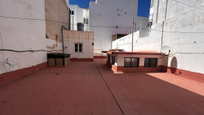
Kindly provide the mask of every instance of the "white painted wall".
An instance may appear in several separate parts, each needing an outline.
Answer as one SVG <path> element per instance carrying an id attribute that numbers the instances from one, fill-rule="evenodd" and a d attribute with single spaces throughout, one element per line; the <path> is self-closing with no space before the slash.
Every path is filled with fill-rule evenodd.
<path id="1" fill-rule="evenodd" d="M 111 49 L 112 35 L 119 34 L 126 34 L 126 32 L 127 30 L 130 34 L 130 29 L 127 28 L 132 25 L 133 15 L 133 1 L 131 0 L 98 0 L 95 2 L 90 2 L 89 6 L 90 12 L 90 31 L 94 31 L 95 36 L 94 47 L 94 54 L 95 56 L 99 56 L 106 55 L 100 52 L 104 50 L 106 51 L 110 49 Z M 140 24 L 138 23 L 148 22 L 147 19 L 143 19 L 139 17 L 137 17 L 138 1 L 139 0 L 135 0 L 135 16 L 136 28 L 140 28 Z M 118 29 L 115 27 L 118 26 Z"/>
<path id="2" fill-rule="evenodd" d="M 93 48 L 92 44 L 94 41 L 94 34 L 93 32 L 77 31 L 69 31 L 65 30 L 64 33 L 65 41 L 65 45 L 67 48 L 65 49 L 65 53 L 71 54 L 71 58 L 76 58 L 80 59 L 85 58 L 93 58 Z M 75 52 L 75 43 L 82 43 L 82 52 Z"/>
<path id="3" fill-rule="evenodd" d="M 135 36 L 134 41 L 134 51 L 153 51 L 160 52 L 161 46 L 161 39 L 163 44 L 164 45 L 168 45 L 172 48 L 173 52 L 169 57 L 168 62 L 168 66 L 171 67 L 172 58 L 177 58 L 177 68 L 193 72 L 202 73 L 204 74 L 204 40 L 202 36 L 204 36 L 204 0 L 190 0 L 179 0 L 185 4 L 177 2 L 173 0 L 168 0 L 167 13 L 167 19 L 164 19 L 165 16 L 166 0 L 160 0 L 158 8 L 158 0 L 154 0 L 153 13 L 153 25 L 150 32 L 148 37 L 140 38 L 137 36 Z M 126 43 L 124 46 L 121 45 L 117 47 L 122 48 L 128 50 L 131 46 L 127 43 L 131 43 L 130 38 L 126 36 L 123 38 Z M 113 42 L 113 47 L 116 47 L 117 44 L 122 44 L 122 41 L 117 40 Z M 162 24 L 164 20 L 164 26 L 163 39 L 162 36 Z M 188 6 L 184 4 L 192 5 L 193 7 Z M 138 32 L 134 33 L 137 34 Z M 158 11 L 158 16 L 157 14 Z"/>
<path id="4" fill-rule="evenodd" d="M 0 41 L 0 48 L 6 49 L 19 50 L 37 50 L 42 49 L 46 50 L 45 26 L 45 22 L 43 21 L 34 20 L 22 19 L 16 19 L 6 18 L 0 17 L 0 34 L 1 32 L 3 42 L 3 46 L 1 45 L 2 41 Z M 44 20 L 45 19 L 44 4 L 44 0 L 1 0 L 0 3 L 0 16 L 9 17 L 31 18 L 32 19 L 40 19 Z M 14 66 L 14 68 L 9 70 L 10 71 L 4 71 L 0 68 L 0 74 L 7 72 L 16 70 L 33 66 L 46 62 L 46 52 L 28 52 L 24 53 L 8 52 L 4 51 L 4 53 L 0 52 L 0 62 L 4 62 L 5 61 L 3 58 L 3 53 L 5 59 L 9 58 L 17 63 L 19 59 L 19 61 L 18 65 Z M 0 67 L 3 68 L 3 65 L 0 64 Z"/>
<path id="5" fill-rule="evenodd" d="M 77 30 L 77 23 L 80 23 L 78 22 L 83 23 L 84 23 L 84 18 L 90 19 L 89 18 L 89 9 L 85 9 L 81 8 L 77 5 L 69 5 L 70 10 L 73 11 L 74 11 L 74 15 L 72 15 L 70 16 L 71 20 L 71 30 Z M 84 31 L 89 31 L 89 24 L 84 24 Z"/>

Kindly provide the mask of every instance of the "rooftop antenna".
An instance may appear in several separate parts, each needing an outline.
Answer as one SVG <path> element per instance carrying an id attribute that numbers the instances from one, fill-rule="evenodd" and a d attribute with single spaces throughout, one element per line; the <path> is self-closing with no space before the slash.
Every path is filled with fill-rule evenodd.
<path id="1" fill-rule="evenodd" d="M 83 8 L 85 8 L 85 3 L 84 5 L 85 0 L 83 0 Z"/>
<path id="2" fill-rule="evenodd" d="M 164 45 L 166 46 L 162 46 L 161 49 L 162 54 L 166 55 L 167 56 L 171 54 L 172 52 L 172 48 L 170 46 Z"/>
<path id="3" fill-rule="evenodd" d="M 134 33 L 134 16 L 135 4 L 135 0 L 133 0 L 133 21 L 132 34 L 132 50 L 131 50 L 133 53 L 133 45 Z"/>

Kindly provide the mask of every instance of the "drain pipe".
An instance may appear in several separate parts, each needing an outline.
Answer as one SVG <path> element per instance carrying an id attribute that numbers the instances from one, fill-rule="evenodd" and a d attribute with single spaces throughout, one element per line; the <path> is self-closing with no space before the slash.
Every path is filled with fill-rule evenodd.
<path id="1" fill-rule="evenodd" d="M 63 33 L 63 29 L 68 30 L 67 28 L 62 25 L 61 28 L 61 33 L 62 41 L 62 45 L 63 55 L 64 53 L 64 42 Z"/>

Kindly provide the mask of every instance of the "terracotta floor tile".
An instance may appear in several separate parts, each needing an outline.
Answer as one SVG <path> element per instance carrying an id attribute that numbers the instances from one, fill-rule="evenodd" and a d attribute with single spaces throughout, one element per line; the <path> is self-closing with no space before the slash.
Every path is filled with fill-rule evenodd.
<path id="1" fill-rule="evenodd" d="M 88 104 L 87 106 L 77 106 L 77 108 L 76 115 L 91 115 L 91 108 Z"/>
<path id="2" fill-rule="evenodd" d="M 132 104 L 132 105 L 136 110 L 139 109 L 147 109 L 147 107 L 143 102 L 139 101 L 134 101 L 130 103 Z"/>
<path id="3" fill-rule="evenodd" d="M 116 103 L 105 103 L 105 105 L 107 112 L 114 111 L 120 111 L 120 109 Z"/>
<path id="4" fill-rule="evenodd" d="M 68 97 L 65 99 L 64 106 L 66 106 L 77 105 L 78 101 L 78 97 L 76 96 L 72 97 Z"/>
<path id="5" fill-rule="evenodd" d="M 91 97 L 90 96 L 88 97 L 87 97 L 82 96 L 78 97 L 78 105 L 86 105 L 84 104 L 90 105 L 91 101 Z"/>
<path id="6" fill-rule="evenodd" d="M 103 104 L 103 100 L 101 96 L 95 96 L 91 97 L 91 104 Z"/>
<path id="7" fill-rule="evenodd" d="M 48 107 L 50 108 L 46 108 L 42 115 L 59 115 L 61 108 L 62 107 Z"/>
<path id="8" fill-rule="evenodd" d="M 91 107 L 92 113 L 95 114 L 107 113 L 106 109 L 104 104 L 92 104 Z"/>
<path id="9" fill-rule="evenodd" d="M 62 107 L 61 111 L 59 115 L 75 115 L 76 113 L 77 107 L 75 106 L 65 106 L 67 107 Z"/>
<path id="10" fill-rule="evenodd" d="M 124 115 L 120 112 L 122 111 L 108 111 L 108 113 L 106 114 L 111 115 Z"/>
<path id="11" fill-rule="evenodd" d="M 141 115 L 135 110 L 127 110 L 129 111 L 124 111 L 124 114 L 127 115 Z"/>
<path id="12" fill-rule="evenodd" d="M 12 111 L 7 114 L 9 115 L 23 115 L 29 110 L 27 109 L 13 109 Z"/>
<path id="13" fill-rule="evenodd" d="M 106 96 L 102 96 L 104 104 L 105 103 L 115 103 L 115 101 L 112 95 L 106 95 L 108 96 L 104 95 Z"/>
<path id="14" fill-rule="evenodd" d="M 32 108 L 27 112 L 26 113 L 25 115 L 39 115 L 43 114 L 43 113 L 46 109 L 47 108 L 34 107 Z"/>
<path id="15" fill-rule="evenodd" d="M 157 115 L 155 114 L 149 109 L 139 109 L 137 110 L 140 115 Z"/>
<path id="16" fill-rule="evenodd" d="M 204 83 L 188 79 L 175 75 L 164 73 L 127 73 L 120 75 L 114 74 L 105 64 L 105 60 L 97 59 L 92 62 L 71 62 L 70 65 L 65 68 L 48 68 L 30 75 L 28 76 L 0 86 L 0 114 L 7 115 L 11 114 L 20 115 L 24 114 L 29 115 L 35 114 L 54 115 L 77 115 L 89 114 L 96 115 L 123 115 L 120 109 L 127 115 L 190 115 L 204 114 Z"/>
<path id="17" fill-rule="evenodd" d="M 130 102 L 119 102 L 119 104 L 123 111 L 126 111 L 135 110 L 133 106 L 132 106 Z"/>
<path id="18" fill-rule="evenodd" d="M 53 100 L 49 105 L 49 107 L 59 107 L 63 106 L 63 105 L 65 102 L 65 98 L 59 98 L 61 97 L 57 98 L 53 99 Z"/>

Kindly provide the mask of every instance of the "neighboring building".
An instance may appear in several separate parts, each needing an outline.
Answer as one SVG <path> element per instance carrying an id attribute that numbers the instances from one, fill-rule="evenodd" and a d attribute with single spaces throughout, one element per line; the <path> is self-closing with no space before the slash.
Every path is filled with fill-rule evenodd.
<path id="1" fill-rule="evenodd" d="M 68 2 L 68 0 L 45 0 L 45 19 L 47 20 L 46 23 L 46 38 L 50 40 L 47 40 L 47 49 L 50 50 L 60 50 L 57 52 L 62 52 L 62 26 L 69 30 L 70 28 L 70 15 L 69 8 L 66 2 Z"/>
<path id="2" fill-rule="evenodd" d="M 93 32 L 81 31 L 74 31 L 64 30 L 65 43 L 65 47 L 68 47 L 65 49 L 65 53 L 70 54 L 71 56 L 71 61 L 76 61 L 74 60 L 83 61 L 93 61 L 93 48 L 94 38 L 94 34 Z"/>
<path id="3" fill-rule="evenodd" d="M 62 52 L 61 33 L 61 26 L 64 25 L 68 30 L 69 26 L 69 12 L 65 10 L 69 9 L 66 4 L 65 0 L 60 0 L 56 2 L 56 0 L 1 0 L 0 3 L 0 33 L 2 37 L 0 39 L 2 45 L 1 45 L 0 49 L 4 51 L 0 51 L 0 85 L 35 72 L 47 67 L 47 53 L 52 52 L 51 50 Z M 65 22 L 65 24 L 57 23 L 61 21 Z M 46 35 L 48 39 L 46 39 Z"/>
<path id="4" fill-rule="evenodd" d="M 84 23 L 84 31 L 89 31 L 89 9 L 86 8 L 86 9 L 81 8 L 77 5 L 69 5 L 70 11 L 70 16 L 71 14 L 70 19 L 71 26 L 70 24 L 71 27 L 70 30 L 77 30 L 77 23 Z"/>
<path id="5" fill-rule="evenodd" d="M 96 0 L 95 2 L 91 1 L 89 5 L 89 9 L 90 15 L 89 13 L 90 25 L 90 31 L 93 31 L 95 36 L 94 45 L 94 56 L 104 56 L 104 54 L 100 52 L 103 51 L 111 49 L 112 37 L 113 35 L 120 34 L 127 34 L 131 33 L 132 29 L 133 21 L 133 1 L 129 0 Z M 148 22 L 148 18 L 140 17 L 137 16 L 138 4 L 138 0 L 135 0 L 135 22 L 135 27 L 134 31 L 135 31 L 139 30 L 141 26 L 140 27 L 141 22 L 146 24 Z"/>
<path id="6" fill-rule="evenodd" d="M 173 52 L 168 57 L 167 63 L 162 63 L 163 70 L 172 73 L 179 75 L 189 76 L 190 78 L 199 80 L 202 79 L 204 80 L 204 44 L 203 46 L 204 40 L 201 36 L 204 36 L 204 10 L 203 8 L 204 0 L 182 0 L 178 1 L 174 0 L 152 0 L 150 11 L 149 21 L 153 24 L 150 29 L 149 36 L 143 37 L 139 37 L 140 31 L 134 33 L 135 35 L 133 43 L 134 45 L 134 52 L 143 51 L 154 51 L 159 52 L 161 51 L 161 47 L 167 45 L 171 47 Z M 125 49 L 126 51 L 130 51 L 132 40 L 130 35 L 124 37 L 119 40 L 114 41 L 111 48 Z"/>

